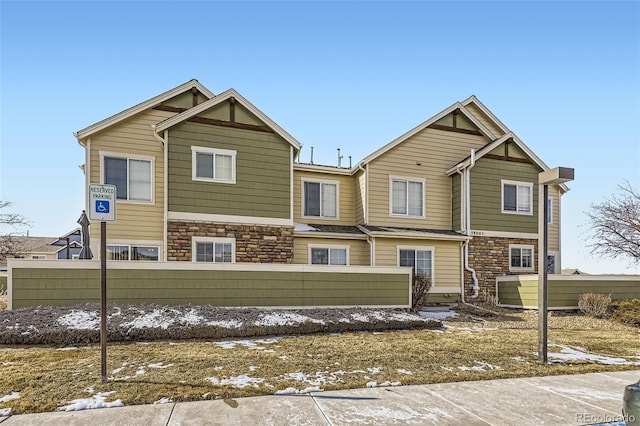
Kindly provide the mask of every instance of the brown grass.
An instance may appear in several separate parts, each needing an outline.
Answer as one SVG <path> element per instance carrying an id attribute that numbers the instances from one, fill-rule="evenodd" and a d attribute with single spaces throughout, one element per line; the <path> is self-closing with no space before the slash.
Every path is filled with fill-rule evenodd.
<path id="1" fill-rule="evenodd" d="M 20 392 L 20 398 L 0 404 L 0 408 L 11 407 L 14 414 L 55 410 L 77 398 L 87 398 L 98 392 L 115 391 L 108 400 L 121 399 L 125 405 L 152 403 L 164 397 L 177 401 L 229 398 L 268 394 L 289 387 L 300 389 L 315 386 L 328 390 L 366 387 L 368 382 L 400 382 L 404 385 L 634 369 L 639 367 L 605 365 L 584 361 L 569 364 L 541 365 L 536 359 L 537 326 L 535 314 L 521 313 L 490 319 L 486 322 L 478 322 L 465 318 L 446 322 L 450 328 L 445 333 L 426 330 L 348 333 L 337 335 L 313 335 L 281 338 L 267 343 L 256 343 L 260 350 L 239 345 L 227 350 L 214 342 L 194 342 L 138 344 L 111 344 L 108 349 L 109 382 L 103 385 L 100 380 L 100 347 L 89 347 L 66 350 L 47 348 L 7 348 L 0 350 L 0 387 L 5 393 Z M 549 339 L 551 343 L 582 347 L 588 352 L 606 356 L 624 357 L 632 361 L 640 361 L 640 329 L 582 316 L 551 314 Z M 230 385 L 214 384 L 207 378 L 228 379 L 242 375 L 265 379 L 262 383 L 239 388 Z M 296 381 L 289 373 L 304 373 L 309 378 L 307 382 Z M 458 367 L 477 367 L 484 364 L 486 371 L 466 371 Z M 168 368 L 153 368 L 149 365 L 160 363 Z M 550 345 L 550 352 L 558 350 Z"/>

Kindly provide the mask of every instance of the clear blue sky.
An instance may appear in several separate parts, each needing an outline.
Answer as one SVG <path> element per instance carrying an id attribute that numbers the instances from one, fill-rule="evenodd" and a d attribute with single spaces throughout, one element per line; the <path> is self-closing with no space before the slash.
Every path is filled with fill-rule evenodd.
<path id="1" fill-rule="evenodd" d="M 58 236 L 76 227 L 76 222 L 84 205 L 84 178 L 78 166 L 84 162 L 84 150 L 78 145 L 72 133 L 195 77 L 216 94 L 233 87 L 305 145 L 301 157 L 306 162 L 312 145 L 317 163 L 336 164 L 336 147 L 355 162 L 451 104 L 474 94 L 549 165 L 575 167 L 576 178 L 563 200 L 563 267 L 575 267 L 594 273 L 640 273 L 625 263 L 591 257 L 585 246 L 588 230 L 584 213 L 591 203 L 599 203 L 626 179 L 640 191 L 640 2 L 505 2 L 183 2 L 41 2 L 1 0 L 0 5 L 1 101 L 0 199 L 14 202 L 14 211 L 22 213 L 32 222 L 31 235 Z"/>

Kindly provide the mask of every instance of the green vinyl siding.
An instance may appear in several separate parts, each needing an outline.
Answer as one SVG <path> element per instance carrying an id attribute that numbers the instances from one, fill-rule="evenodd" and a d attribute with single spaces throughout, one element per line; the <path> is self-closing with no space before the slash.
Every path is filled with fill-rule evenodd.
<path id="1" fill-rule="evenodd" d="M 408 307 L 410 274 L 400 269 L 395 272 L 380 273 L 374 269 L 346 272 L 333 271 L 321 272 L 295 270 L 230 270 L 210 268 L 194 269 L 170 269 L 159 266 L 155 269 L 107 269 L 108 303 L 129 304 L 152 303 L 171 305 L 189 304 L 234 307 L 263 306 L 371 306 Z M 97 303 L 100 299 L 100 276 L 98 267 L 83 269 L 51 268 L 14 268 L 12 272 L 12 309 L 45 305 L 61 306 L 82 303 Z"/>
<path id="2" fill-rule="evenodd" d="M 478 230 L 529 233 L 537 233 L 538 189 L 537 181 L 539 171 L 538 167 L 532 164 L 509 161 L 481 158 L 471 170 L 471 229 Z M 502 180 L 533 183 L 532 205 L 533 204 L 532 214 L 522 214 L 502 213 Z"/>
<path id="3" fill-rule="evenodd" d="M 290 145 L 275 134 L 189 122 L 185 122 L 169 129 L 168 204 L 169 211 L 205 214 L 248 216 L 290 219 L 291 199 L 290 177 L 291 173 Z M 194 181 L 192 177 L 192 146 L 230 150 L 236 151 L 236 184 Z"/>
<path id="4" fill-rule="evenodd" d="M 581 294 L 588 293 L 593 293 L 611 295 L 612 299 L 619 300 L 640 298 L 640 276 L 559 276 L 549 276 L 548 287 L 548 306 L 553 309 L 572 308 L 578 308 L 578 301 Z M 497 284 L 498 304 L 506 306 L 532 308 L 538 308 L 538 275 L 527 275 L 525 276 L 497 278 Z"/>
<path id="5" fill-rule="evenodd" d="M 461 230 L 461 177 L 457 173 L 452 176 L 452 230 Z"/>

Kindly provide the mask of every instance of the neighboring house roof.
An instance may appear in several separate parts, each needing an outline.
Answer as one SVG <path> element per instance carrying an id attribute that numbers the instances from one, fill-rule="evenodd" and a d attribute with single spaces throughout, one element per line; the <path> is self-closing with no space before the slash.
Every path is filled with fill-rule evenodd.
<path id="1" fill-rule="evenodd" d="M 302 145 L 292 136 L 232 88 L 226 91 L 208 100 L 181 113 L 171 117 L 157 124 L 152 126 L 158 133 L 184 121 L 217 105 L 231 98 L 233 98 L 248 110 L 265 123 L 279 135 L 295 148 L 298 152 Z"/>
<path id="2" fill-rule="evenodd" d="M 16 242 L 20 246 L 21 252 L 26 253 L 56 253 L 61 247 L 52 245 L 51 246 L 51 242 L 57 240 L 53 237 L 38 237 L 16 236 L 11 236 L 11 239 Z"/>
<path id="3" fill-rule="evenodd" d="M 70 242 L 70 243 L 77 242 L 79 241 L 72 238 L 77 236 L 79 240 L 81 237 L 81 229 L 79 228 L 74 229 L 74 230 L 67 233 L 51 242 L 50 244 L 54 245 L 59 246 L 61 245 L 66 246 L 67 242 L 66 238 L 69 238 Z"/>
<path id="4" fill-rule="evenodd" d="M 351 170 L 354 171 L 362 165 L 369 163 L 405 141 L 454 111 L 458 110 L 468 118 L 479 130 L 483 134 L 493 141 L 497 137 L 471 113 L 466 108 L 464 104 L 460 102 L 457 102 L 407 132 L 374 152 L 366 157 Z"/>
<path id="5" fill-rule="evenodd" d="M 469 240 L 471 237 L 455 231 L 449 230 L 395 227 L 385 226 L 362 225 L 358 227 L 363 230 L 368 235 L 379 237 L 400 238 L 424 238 L 446 240 Z"/>
<path id="6" fill-rule="evenodd" d="M 112 116 L 74 133 L 80 144 L 84 145 L 86 138 L 94 134 L 150 108 L 158 104 L 168 100 L 192 88 L 196 88 L 198 90 L 210 99 L 216 95 L 196 80 L 193 79 L 185 83 L 170 90 Z"/>
<path id="7" fill-rule="evenodd" d="M 564 275 L 589 275 L 588 273 L 578 270 L 580 269 L 574 268 L 564 268 L 566 269 L 562 269 L 561 274 Z"/>

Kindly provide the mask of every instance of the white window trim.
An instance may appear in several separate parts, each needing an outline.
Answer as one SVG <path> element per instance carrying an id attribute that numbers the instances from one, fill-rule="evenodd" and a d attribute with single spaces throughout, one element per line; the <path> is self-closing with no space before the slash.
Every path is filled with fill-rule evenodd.
<path id="1" fill-rule="evenodd" d="M 196 181 L 213 183 L 236 184 L 236 163 L 237 151 L 214 148 L 195 146 L 191 146 L 192 156 L 192 180 Z M 196 177 L 197 167 L 197 163 L 196 159 L 198 153 L 211 154 L 215 155 L 215 154 L 231 156 L 231 179 L 229 180 L 213 178 Z M 214 158 L 214 165 L 215 163 L 215 156 Z"/>
<path id="2" fill-rule="evenodd" d="M 509 244 L 509 271 L 517 272 L 526 271 L 534 271 L 536 263 L 535 260 L 536 259 L 535 246 L 534 245 L 514 244 Z M 511 253 L 512 249 L 530 249 L 532 254 L 531 267 L 512 267 L 512 257 Z"/>
<path id="3" fill-rule="evenodd" d="M 404 268 L 404 266 L 400 266 L 400 251 L 403 250 L 426 251 L 431 251 L 432 262 L 431 279 L 431 284 L 432 288 L 435 286 L 436 278 L 435 251 L 436 251 L 434 246 L 414 246 L 396 245 L 396 261 L 397 267 L 400 267 Z"/>
<path id="4" fill-rule="evenodd" d="M 508 214 L 525 215 L 532 216 L 534 208 L 534 202 L 533 183 L 529 182 L 516 181 L 506 180 L 501 180 L 501 206 L 500 206 L 502 214 Z M 504 209 L 504 188 L 505 184 L 514 185 L 517 187 L 520 186 L 526 186 L 530 188 L 531 200 L 530 212 L 517 212 L 517 188 L 516 191 L 516 211 L 510 211 Z"/>
<path id="5" fill-rule="evenodd" d="M 198 262 L 196 254 L 196 243 L 231 243 L 231 263 L 236 263 L 236 238 L 216 237 L 202 237 L 192 236 L 192 262 L 197 263 L 230 263 L 228 262 L 215 262 L 215 256 L 213 262 Z"/>
<path id="6" fill-rule="evenodd" d="M 548 198 L 549 207 L 548 212 L 549 216 L 547 222 L 549 224 L 553 224 L 553 198 Z"/>
<path id="7" fill-rule="evenodd" d="M 303 177 L 301 180 L 301 217 L 304 218 L 316 219 L 331 220 L 339 220 L 340 216 L 340 182 L 335 180 L 330 180 L 316 179 Z M 305 210 L 305 182 L 336 185 L 336 216 L 334 217 L 322 216 L 322 200 L 320 200 L 321 214 L 320 216 L 308 216 L 304 214 Z"/>
<path id="8" fill-rule="evenodd" d="M 426 192 L 426 179 L 422 178 L 411 177 L 397 176 L 389 176 L 389 217 L 419 218 L 425 218 L 426 214 L 425 204 Z M 393 213 L 393 180 L 398 180 L 410 182 L 418 182 L 422 184 L 422 215 L 420 216 L 410 215 L 408 212 L 408 204 L 407 207 L 407 214 L 401 214 Z M 407 196 L 408 198 L 408 191 Z"/>
<path id="9" fill-rule="evenodd" d="M 316 266 L 331 267 L 348 266 L 350 265 L 350 245 L 340 245 L 312 244 L 308 244 L 308 264 Z M 316 264 L 312 264 L 312 249 L 346 249 L 346 265 L 335 265 L 330 263 L 326 265 Z"/>
<path id="10" fill-rule="evenodd" d="M 155 203 L 155 156 L 148 156 L 133 154 L 117 152 L 99 151 L 100 163 L 100 183 L 105 185 L 105 157 L 139 160 L 147 161 L 151 162 L 151 201 L 148 201 L 117 199 L 117 203 L 137 204 L 148 205 Z"/>
<path id="11" fill-rule="evenodd" d="M 131 260 L 131 250 L 132 246 L 140 247 L 138 246 L 147 247 L 154 247 L 158 249 L 158 259 L 156 262 L 162 261 L 162 244 L 156 241 L 131 241 L 111 240 L 107 240 L 106 245 L 109 246 L 129 246 L 129 259 L 125 260 L 112 260 L 115 262 L 140 262 L 137 260 Z"/>

